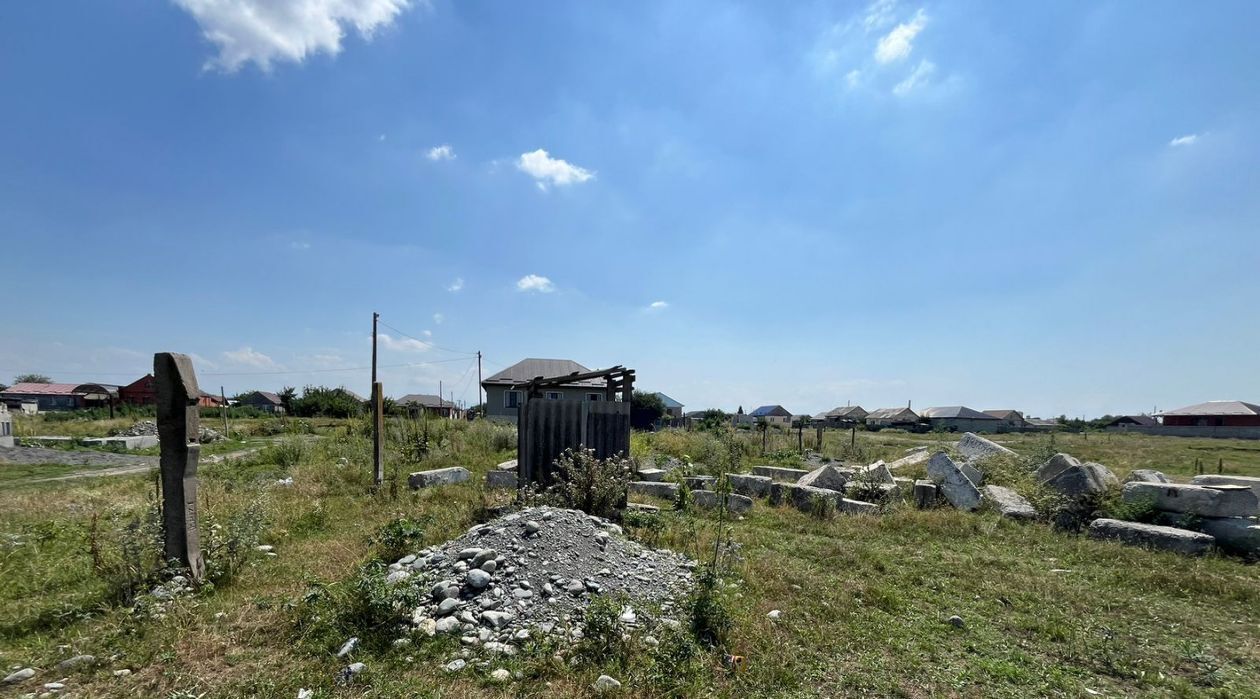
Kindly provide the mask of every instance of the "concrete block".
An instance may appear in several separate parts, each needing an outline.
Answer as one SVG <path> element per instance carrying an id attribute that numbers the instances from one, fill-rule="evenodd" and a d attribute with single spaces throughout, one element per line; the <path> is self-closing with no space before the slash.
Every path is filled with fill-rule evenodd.
<path id="1" fill-rule="evenodd" d="M 850 479 L 850 475 L 833 465 L 824 465 L 804 475 L 797 480 L 796 485 L 820 488 L 842 492 L 845 488 Z"/>
<path id="2" fill-rule="evenodd" d="M 970 462 L 965 462 L 957 465 L 959 467 L 972 483 L 978 487 L 982 485 L 985 477 L 983 473 Z"/>
<path id="3" fill-rule="evenodd" d="M 626 510 L 632 510 L 647 513 L 660 513 L 660 507 L 648 504 L 629 502 L 626 506 Z"/>
<path id="4" fill-rule="evenodd" d="M 914 496 L 915 504 L 918 509 L 930 509 L 936 505 L 939 495 L 936 484 L 928 480 L 918 480 L 914 482 Z"/>
<path id="5" fill-rule="evenodd" d="M 139 436 L 122 436 L 98 438 L 89 438 L 81 440 L 82 444 L 89 446 L 106 447 L 113 445 L 117 445 L 127 450 L 155 447 L 159 445 L 159 438 L 154 435 L 141 435 Z"/>
<path id="6" fill-rule="evenodd" d="M 1206 474 L 1193 477 L 1191 484 L 1208 486 L 1209 485 L 1244 485 L 1250 487 L 1255 495 L 1260 499 L 1260 477 L 1225 475 L 1216 475 Z"/>
<path id="7" fill-rule="evenodd" d="M 872 503 L 845 498 L 840 498 L 836 504 L 837 512 L 845 514 L 858 514 L 877 515 L 880 511 L 879 505 Z"/>
<path id="8" fill-rule="evenodd" d="M 705 475 L 698 475 L 696 476 L 688 476 L 683 479 L 690 490 L 711 490 L 716 482 L 716 477 Z"/>
<path id="9" fill-rule="evenodd" d="M 1020 520 L 1034 520 L 1039 515 L 1029 501 L 1012 489 L 995 485 L 987 485 L 982 491 L 986 501 L 990 503 L 1005 517 Z"/>
<path id="10" fill-rule="evenodd" d="M 768 497 L 773 480 L 769 477 L 746 474 L 726 474 L 732 489 L 736 493 L 750 497 Z"/>
<path id="11" fill-rule="evenodd" d="M 513 470 L 493 470 L 486 473 L 486 484 L 487 488 L 496 489 L 515 489 L 518 485 L 517 473 Z"/>
<path id="12" fill-rule="evenodd" d="M 1253 555 L 1260 555 L 1260 523 L 1253 519 L 1245 518 L 1205 518 L 1198 519 L 1198 529 L 1214 537 L 1218 546 L 1224 549 L 1237 553 Z"/>
<path id="13" fill-rule="evenodd" d="M 1176 552 L 1187 555 L 1200 555 L 1211 549 L 1215 539 L 1211 535 L 1170 527 L 1109 519 L 1096 519 L 1089 525 L 1089 536 L 1094 539 L 1119 541 L 1126 544 Z"/>
<path id="14" fill-rule="evenodd" d="M 471 475 L 467 469 L 460 467 L 451 467 L 426 471 L 416 472 L 409 475 L 408 484 L 413 489 L 419 489 L 441 485 L 455 484 L 467 481 Z"/>
<path id="15" fill-rule="evenodd" d="M 1256 514 L 1260 506 L 1255 494 L 1247 486 L 1223 485 L 1210 487 L 1190 484 L 1170 484 L 1131 482 L 1124 486 L 1123 497 L 1124 503 L 1135 504 L 1150 502 L 1158 510 L 1197 515 L 1203 517 L 1248 517 Z"/>
<path id="16" fill-rule="evenodd" d="M 1111 471 L 1100 464 L 1089 462 L 1083 463 L 1067 454 L 1056 454 L 1038 469 L 1035 476 L 1044 485 L 1070 498 L 1079 499 L 1089 496 L 1099 494 L 1119 485 L 1119 481 Z"/>
<path id="17" fill-rule="evenodd" d="M 858 468 L 854 475 L 854 479 L 867 482 L 882 483 L 895 483 L 896 481 L 891 471 L 884 461 L 880 460 L 867 466 Z"/>
<path id="18" fill-rule="evenodd" d="M 968 462 L 980 461 L 993 456 L 1017 456 L 1015 451 L 967 431 L 960 439 L 957 446 L 959 452 Z"/>
<path id="19" fill-rule="evenodd" d="M 1040 482 L 1045 482 L 1067 469 L 1082 464 L 1079 460 L 1065 453 L 1057 453 L 1035 471 L 1035 478 Z"/>
<path id="20" fill-rule="evenodd" d="M 926 448 L 920 449 L 913 451 L 906 456 L 889 463 L 887 465 L 889 469 L 894 470 L 900 468 L 913 466 L 928 461 L 930 457 L 930 453 Z"/>
<path id="21" fill-rule="evenodd" d="M 807 475 L 810 471 L 799 469 L 794 469 L 764 465 L 753 467 L 752 471 L 753 475 L 766 476 L 777 482 L 788 482 L 795 483 L 803 476 Z"/>
<path id="22" fill-rule="evenodd" d="M 706 490 L 696 490 L 691 493 L 695 505 L 707 509 L 716 509 L 721 506 L 722 495 L 714 491 Z M 753 505 L 753 500 L 747 496 L 731 493 L 726 496 L 726 504 L 728 511 L 734 514 L 744 514 L 751 510 Z"/>
<path id="23" fill-rule="evenodd" d="M 675 483 L 642 481 L 637 481 L 628 483 L 628 492 L 631 494 L 653 497 L 673 501 L 677 500 L 679 489 L 679 485 Z"/>
<path id="24" fill-rule="evenodd" d="M 513 459 L 498 464 L 495 470 L 506 471 L 516 471 L 518 468 L 518 459 Z"/>
<path id="25" fill-rule="evenodd" d="M 936 483 L 942 495 L 957 509 L 974 510 L 981 504 L 982 495 L 975 485 L 953 461 L 945 452 L 937 452 L 930 457 L 927 468 L 928 475 Z"/>
<path id="26" fill-rule="evenodd" d="M 879 505 L 845 498 L 840 492 L 829 489 L 783 483 L 774 483 L 771 488 L 770 502 L 774 505 L 788 504 L 806 513 L 813 513 L 821 500 L 827 502 L 835 512 L 849 514 L 879 514 Z"/>
<path id="27" fill-rule="evenodd" d="M 1171 479 L 1161 472 L 1149 469 L 1138 469 L 1129 473 L 1124 482 L 1171 483 Z"/>
<path id="28" fill-rule="evenodd" d="M 664 479 L 667 473 L 664 469 L 652 468 L 645 468 L 638 471 L 638 477 L 640 481 L 655 482 L 662 482 Z"/>

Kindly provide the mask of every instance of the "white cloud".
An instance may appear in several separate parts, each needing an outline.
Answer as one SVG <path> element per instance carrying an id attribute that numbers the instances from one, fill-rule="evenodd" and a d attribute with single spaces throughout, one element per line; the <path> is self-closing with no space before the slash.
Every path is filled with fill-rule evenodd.
<path id="1" fill-rule="evenodd" d="M 266 72 L 276 60 L 300 63 L 310 55 L 322 52 L 335 55 L 341 51 L 343 37 L 351 26 L 365 39 L 371 39 L 377 29 L 390 25 L 402 11 L 410 6 L 412 0 L 172 0 L 179 6 L 191 14 L 201 29 L 204 37 L 218 48 L 218 56 L 205 64 L 232 73 L 251 61 Z"/>
<path id="2" fill-rule="evenodd" d="M 442 324 L 445 318 L 444 314 L 440 313 L 434 313 L 432 317 L 435 324 Z"/>
<path id="3" fill-rule="evenodd" d="M 517 161 L 517 168 L 533 177 L 540 189 L 546 190 L 548 184 L 559 186 L 564 186 L 588 181 L 595 177 L 595 173 L 557 158 L 550 157 L 547 151 L 541 148 L 535 151 L 522 154 Z"/>
<path id="4" fill-rule="evenodd" d="M 1199 134 L 1188 134 L 1173 139 L 1169 142 L 1169 146 L 1173 147 L 1190 146 L 1197 142 L 1199 138 Z"/>
<path id="5" fill-rule="evenodd" d="M 875 0 L 867 9 L 863 21 L 863 25 L 868 32 L 884 28 L 893 22 L 895 18 L 895 0 Z"/>
<path id="6" fill-rule="evenodd" d="M 857 69 L 853 69 L 846 74 L 845 79 L 847 87 L 851 89 L 857 87 L 861 81 L 861 71 Z"/>
<path id="7" fill-rule="evenodd" d="M 218 367 L 218 364 L 195 353 L 190 352 L 188 355 L 194 362 L 194 369 L 200 368 L 205 369 L 214 369 Z"/>
<path id="8" fill-rule="evenodd" d="M 453 293 L 461 291 L 464 287 L 464 281 L 462 277 L 458 277 L 453 280 L 453 282 L 446 287 L 446 290 Z"/>
<path id="9" fill-rule="evenodd" d="M 921 61 L 911 73 L 910 75 L 893 87 L 893 93 L 899 97 L 903 97 L 926 84 L 936 72 L 936 67 L 934 63 L 925 59 Z"/>
<path id="10" fill-rule="evenodd" d="M 452 160 L 456 158 L 453 148 L 448 143 L 430 148 L 427 152 L 425 157 L 432 161 Z"/>
<path id="11" fill-rule="evenodd" d="M 432 346 L 428 343 L 412 338 L 396 338 L 384 333 L 378 333 L 378 341 L 381 347 L 387 350 L 406 352 L 421 352 L 428 351 Z"/>
<path id="12" fill-rule="evenodd" d="M 518 291 L 527 292 L 532 292 L 549 293 L 554 291 L 555 287 L 551 280 L 546 277 L 533 274 L 529 274 L 521 278 L 516 284 Z"/>
<path id="13" fill-rule="evenodd" d="M 670 305 L 665 301 L 660 300 L 652 302 L 649 306 L 649 309 L 656 310 L 661 310 L 666 308 Z"/>
<path id="14" fill-rule="evenodd" d="M 249 345 L 233 351 L 226 351 L 222 353 L 224 358 L 233 363 L 262 369 L 273 368 L 279 366 L 272 358 L 265 354 L 254 350 Z"/>
<path id="15" fill-rule="evenodd" d="M 910 21 L 899 24 L 878 41 L 874 56 L 876 61 L 882 64 L 898 61 L 904 59 L 912 52 L 914 39 L 926 27 L 927 17 L 921 8 Z"/>

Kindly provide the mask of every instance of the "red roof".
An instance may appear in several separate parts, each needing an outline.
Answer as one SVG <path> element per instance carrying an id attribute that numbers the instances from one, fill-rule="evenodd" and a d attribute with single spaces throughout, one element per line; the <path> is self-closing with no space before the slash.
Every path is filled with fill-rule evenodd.
<path id="1" fill-rule="evenodd" d="M 27 394 L 50 395 L 75 395 L 75 389 L 83 384 L 56 383 L 18 383 L 6 389 L 3 393 L 8 394 Z"/>

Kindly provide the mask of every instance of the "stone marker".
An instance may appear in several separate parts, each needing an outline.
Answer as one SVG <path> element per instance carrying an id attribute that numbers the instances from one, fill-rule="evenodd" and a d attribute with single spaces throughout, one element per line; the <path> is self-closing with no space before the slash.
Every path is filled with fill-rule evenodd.
<path id="1" fill-rule="evenodd" d="M 1244 485 L 1252 488 L 1257 497 L 1260 498 L 1260 477 L 1225 475 L 1218 475 L 1206 474 L 1193 477 L 1191 484 L 1208 486 L 1209 485 Z"/>
<path id="2" fill-rule="evenodd" d="M 1237 553 L 1250 554 L 1260 554 L 1260 523 L 1252 519 L 1242 518 L 1211 518 L 1206 517 L 1198 519 L 1198 527 L 1201 531 L 1214 537 L 1218 546 Z"/>
<path id="3" fill-rule="evenodd" d="M 463 467 L 450 467 L 412 473 L 408 476 L 408 484 L 413 489 L 419 489 L 443 485 L 461 483 L 469 480 L 471 473 Z"/>
<path id="4" fill-rule="evenodd" d="M 843 492 L 851 476 L 833 465 L 824 465 L 806 474 L 798 479 L 796 483 L 798 485 Z"/>
<path id="5" fill-rule="evenodd" d="M 640 481 L 659 482 L 663 481 L 667 473 L 664 469 L 652 468 L 647 468 L 638 470 L 638 477 Z"/>
<path id="6" fill-rule="evenodd" d="M 986 458 L 1002 455 L 1009 456 L 1015 456 L 1017 452 L 968 431 L 959 440 L 957 447 L 960 454 L 968 461 L 981 461 Z"/>
<path id="7" fill-rule="evenodd" d="M 1089 536 L 1094 539 L 1113 540 L 1132 545 L 1171 551 L 1188 555 L 1200 555 L 1211 549 L 1214 539 L 1211 535 L 1170 527 L 1109 519 L 1096 519 L 1089 525 Z"/>
<path id="8" fill-rule="evenodd" d="M 753 467 L 752 471 L 753 475 L 766 476 L 777 482 L 790 482 L 794 483 L 810 472 L 805 470 L 762 465 Z"/>
<path id="9" fill-rule="evenodd" d="M 914 496 L 915 504 L 918 509 L 929 509 L 935 506 L 938 498 L 938 490 L 936 485 L 932 482 L 928 480 L 916 480 L 914 483 Z"/>
<path id="10" fill-rule="evenodd" d="M 628 493 L 633 494 L 654 497 L 673 501 L 678 499 L 679 485 L 675 483 L 663 482 L 635 481 L 628 484 Z"/>
<path id="11" fill-rule="evenodd" d="M 183 354 L 165 352 L 154 354 L 154 380 L 160 451 L 164 552 L 165 560 L 174 560 L 187 567 L 193 580 L 200 581 L 204 578 L 205 565 L 199 542 L 197 499 L 197 470 L 200 450 L 199 401 L 201 396 L 191 359 Z"/>
<path id="12" fill-rule="evenodd" d="M 691 492 L 695 505 L 707 509 L 717 509 L 720 505 L 722 498 L 721 494 L 708 490 L 696 490 Z M 744 514 L 751 510 L 753 505 L 753 500 L 747 496 L 731 493 L 726 496 L 727 509 L 734 514 Z"/>
<path id="13" fill-rule="evenodd" d="M 974 510 L 981 504 L 982 496 L 980 492 L 973 483 L 945 452 L 937 452 L 930 457 L 927 468 L 927 473 L 932 480 L 937 483 L 941 494 L 956 508 L 966 510 Z"/>
<path id="14" fill-rule="evenodd" d="M 1146 469 L 1138 469 L 1129 473 L 1124 482 L 1171 483 L 1172 481 L 1164 474 L 1156 470 Z"/>
<path id="15" fill-rule="evenodd" d="M 768 497 L 773 480 L 769 477 L 745 474 L 726 474 L 733 492 L 750 497 Z"/>
<path id="16" fill-rule="evenodd" d="M 1020 520 L 1035 520 L 1038 514 L 1036 510 L 1029 501 L 1012 489 L 1006 487 L 994 485 L 984 486 L 983 493 L 985 500 L 993 504 L 1004 517 Z"/>
<path id="17" fill-rule="evenodd" d="M 487 488 L 496 489 L 515 489 L 518 485 L 517 473 L 513 470 L 493 470 L 486 473 L 486 484 Z"/>
<path id="18" fill-rule="evenodd" d="M 518 467 L 518 459 L 512 459 L 501 463 L 496 466 L 496 470 L 505 471 L 516 471 Z"/>
<path id="19" fill-rule="evenodd" d="M 1248 517 L 1256 514 L 1260 506 L 1254 493 L 1245 486 L 1223 485 L 1212 487 L 1188 484 L 1168 484 L 1132 482 L 1125 485 L 1123 491 L 1123 502 L 1131 504 L 1150 503 L 1158 510 L 1198 515 L 1204 517 Z"/>

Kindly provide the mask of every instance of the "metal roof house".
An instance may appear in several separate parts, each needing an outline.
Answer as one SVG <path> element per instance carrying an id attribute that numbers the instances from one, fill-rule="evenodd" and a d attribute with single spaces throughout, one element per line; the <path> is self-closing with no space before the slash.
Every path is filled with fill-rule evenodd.
<path id="1" fill-rule="evenodd" d="M 84 395 L 76 391 L 81 384 L 57 383 L 18 383 L 0 393 L 0 399 L 9 404 L 19 405 L 26 402 L 36 402 L 39 411 L 62 410 L 73 410 L 84 406 Z"/>
<path id="2" fill-rule="evenodd" d="M 1143 428 L 1156 428 L 1160 427 L 1160 423 L 1154 417 L 1147 415 L 1131 415 L 1127 416 L 1117 416 L 1102 427 L 1109 430 L 1122 430 L 1131 429 L 1136 427 Z"/>
<path id="3" fill-rule="evenodd" d="M 422 412 L 425 414 L 448 418 L 456 416 L 457 408 L 455 404 L 436 395 L 426 394 L 408 394 L 395 401 L 396 405 L 403 407 L 418 414 Z"/>
<path id="4" fill-rule="evenodd" d="M 1008 428 L 1013 429 L 1023 429 L 1029 426 L 1028 422 L 1020 411 L 1007 409 L 1003 410 L 985 410 L 984 413 L 1003 421 Z"/>
<path id="5" fill-rule="evenodd" d="M 660 398 L 666 410 L 666 414 L 671 418 L 676 419 L 682 418 L 684 405 L 660 391 L 653 394 Z"/>
<path id="6" fill-rule="evenodd" d="M 592 373 L 588 368 L 572 360 L 555 359 L 527 358 L 483 380 L 481 384 L 486 393 L 485 414 L 487 418 L 516 419 L 520 408 L 528 399 L 527 392 L 517 386 L 536 378 L 552 378 Z M 608 400 L 607 381 L 601 378 L 575 380 L 547 387 L 543 394 L 544 398 L 550 400 L 576 400 L 597 401 Z"/>
<path id="7" fill-rule="evenodd" d="M 864 423 L 868 413 L 859 406 L 843 406 L 815 415 L 810 421 L 817 425 L 837 427 L 848 427 Z"/>
<path id="8" fill-rule="evenodd" d="M 791 423 L 793 415 L 780 405 L 765 405 L 755 409 L 748 415 L 754 422 L 764 422 L 768 424 L 776 424 L 787 425 Z"/>
<path id="9" fill-rule="evenodd" d="M 267 412 L 275 413 L 279 414 L 284 412 L 283 402 L 277 394 L 271 392 L 261 391 L 254 391 L 241 398 L 239 405 L 248 406 Z"/>
<path id="10" fill-rule="evenodd" d="M 1159 413 L 1165 427 L 1260 427 L 1260 405 L 1239 401 L 1226 400 L 1201 403 Z"/>
<path id="11" fill-rule="evenodd" d="M 919 415 L 906 406 L 905 407 L 891 408 L 878 409 L 869 413 L 866 417 L 866 423 L 868 427 L 878 428 L 905 427 L 913 427 L 919 423 Z"/>
<path id="12" fill-rule="evenodd" d="M 996 431 L 1005 424 L 1000 418 L 963 406 L 930 407 L 921 411 L 920 416 L 928 421 L 934 430 L 978 432 L 991 432 Z"/>

